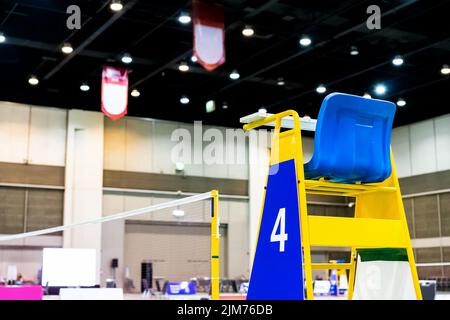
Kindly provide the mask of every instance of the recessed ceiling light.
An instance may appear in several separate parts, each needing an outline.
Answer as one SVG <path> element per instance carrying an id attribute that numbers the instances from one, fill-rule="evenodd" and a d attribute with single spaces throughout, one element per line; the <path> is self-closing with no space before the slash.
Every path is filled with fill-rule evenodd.
<path id="1" fill-rule="evenodd" d="M 183 210 L 177 209 L 172 211 L 173 216 L 178 217 L 182 217 L 186 214 L 185 213 Z"/>
<path id="2" fill-rule="evenodd" d="M 28 80 L 28 82 L 29 84 L 34 86 L 38 84 L 39 82 L 38 78 L 36 76 L 32 75 Z"/>
<path id="3" fill-rule="evenodd" d="M 284 86 L 285 84 L 285 83 L 284 79 L 280 77 L 280 78 L 277 79 L 277 85 L 280 86 Z"/>
<path id="4" fill-rule="evenodd" d="M 122 62 L 126 64 L 127 64 L 131 63 L 133 59 L 132 58 L 129 54 L 124 54 L 121 59 Z"/>
<path id="5" fill-rule="evenodd" d="M 371 99 L 372 97 L 369 93 L 365 93 L 363 96 L 364 98 Z"/>
<path id="6" fill-rule="evenodd" d="M 404 59 L 400 56 L 399 55 L 395 57 L 392 61 L 392 62 L 395 66 L 399 66 L 403 65 L 404 61 Z"/>
<path id="7" fill-rule="evenodd" d="M 189 14 L 185 12 L 182 12 L 178 18 L 178 21 L 181 23 L 186 24 L 191 22 L 191 18 Z"/>
<path id="8" fill-rule="evenodd" d="M 6 41 L 6 38 L 4 34 L 2 33 L 0 33 L 0 43 L 2 43 Z"/>
<path id="9" fill-rule="evenodd" d="M 196 63 L 198 60 L 198 58 L 194 55 L 192 55 L 190 59 L 193 63 Z"/>
<path id="10" fill-rule="evenodd" d="M 110 9 L 117 12 L 117 11 L 121 11 L 123 8 L 123 6 L 120 0 L 112 0 L 110 5 Z"/>
<path id="11" fill-rule="evenodd" d="M 236 80 L 240 78 L 240 74 L 235 70 L 233 71 L 229 74 L 229 76 L 232 80 Z"/>
<path id="12" fill-rule="evenodd" d="M 181 62 L 178 67 L 179 70 L 183 72 L 187 72 L 189 69 L 189 65 L 185 62 Z"/>
<path id="13" fill-rule="evenodd" d="M 443 65 L 442 70 L 441 68 L 441 73 L 444 75 L 449 75 L 450 73 L 450 66 L 448 65 Z"/>
<path id="14" fill-rule="evenodd" d="M 210 113 L 215 111 L 216 107 L 216 102 L 214 100 L 210 100 L 206 102 L 205 109 L 207 113 Z"/>
<path id="15" fill-rule="evenodd" d="M 378 95 L 384 95 L 387 91 L 387 89 L 385 85 L 383 84 L 378 84 L 375 88 L 375 93 Z"/>
<path id="16" fill-rule="evenodd" d="M 86 92 L 87 90 L 88 92 L 90 88 L 88 84 L 86 83 L 82 83 L 80 86 L 80 90 Z"/>
<path id="17" fill-rule="evenodd" d="M 302 46 L 306 47 L 310 45 L 311 45 L 312 41 L 308 36 L 302 36 L 302 37 L 299 42 Z"/>
<path id="18" fill-rule="evenodd" d="M 73 52 L 73 48 L 70 43 L 63 43 L 65 44 L 61 47 L 61 51 L 66 54 L 69 54 Z"/>
<path id="19" fill-rule="evenodd" d="M 244 26 L 246 27 L 242 30 L 242 34 L 247 37 L 250 37 L 254 35 L 254 30 L 253 28 L 249 26 Z"/>
<path id="20" fill-rule="evenodd" d="M 322 94 L 326 92 L 327 90 L 325 86 L 323 85 L 319 85 L 316 89 L 316 91 L 317 93 Z"/>
<path id="21" fill-rule="evenodd" d="M 131 96 L 134 97 L 139 97 L 140 95 L 140 94 L 139 90 L 135 89 L 134 88 L 131 92 Z"/>
<path id="22" fill-rule="evenodd" d="M 180 99 L 180 103 L 184 104 L 188 104 L 190 101 L 190 99 L 186 96 L 182 96 Z"/>
<path id="23" fill-rule="evenodd" d="M 356 46 L 352 46 L 350 51 L 350 55 L 354 56 L 359 55 L 359 52 L 357 47 Z"/>
<path id="24" fill-rule="evenodd" d="M 406 105 L 406 101 L 404 99 L 400 98 L 397 102 L 397 106 L 402 107 L 404 107 Z"/>

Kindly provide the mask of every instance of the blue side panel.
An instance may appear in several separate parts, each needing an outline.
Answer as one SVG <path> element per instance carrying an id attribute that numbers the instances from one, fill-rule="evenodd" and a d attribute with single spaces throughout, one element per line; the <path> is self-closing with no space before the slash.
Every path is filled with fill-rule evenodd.
<path id="1" fill-rule="evenodd" d="M 257 245 L 247 297 L 248 300 L 304 300 L 303 260 L 300 229 L 298 196 L 295 163 L 293 159 L 271 166 L 269 176 Z M 281 234 L 281 225 L 276 221 L 282 207 L 284 212 L 285 232 L 287 236 L 287 240 L 283 242 L 283 250 L 280 241 L 270 241 L 275 225 L 278 225 L 275 234 Z"/>

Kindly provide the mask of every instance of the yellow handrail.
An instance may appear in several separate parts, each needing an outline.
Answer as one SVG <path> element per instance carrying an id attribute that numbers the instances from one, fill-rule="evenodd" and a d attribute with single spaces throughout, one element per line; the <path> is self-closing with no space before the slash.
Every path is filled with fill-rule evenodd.
<path id="1" fill-rule="evenodd" d="M 276 122 L 276 129 L 280 127 L 281 119 L 288 116 L 292 116 L 294 120 L 294 129 L 300 128 L 300 120 L 299 116 L 297 112 L 293 110 L 287 110 L 285 111 L 277 114 L 271 115 L 263 119 L 258 120 L 244 125 L 243 127 L 244 131 L 248 131 L 265 125 L 269 123 Z"/>

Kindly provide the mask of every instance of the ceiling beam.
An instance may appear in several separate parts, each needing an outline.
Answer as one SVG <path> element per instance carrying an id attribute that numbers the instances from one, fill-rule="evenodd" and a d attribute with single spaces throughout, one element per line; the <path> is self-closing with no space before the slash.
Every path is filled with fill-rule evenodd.
<path id="1" fill-rule="evenodd" d="M 280 1 L 278 0 L 268 0 L 268 1 L 257 8 L 256 8 L 246 15 L 246 18 L 251 18 L 255 16 L 269 8 L 273 5 Z"/>

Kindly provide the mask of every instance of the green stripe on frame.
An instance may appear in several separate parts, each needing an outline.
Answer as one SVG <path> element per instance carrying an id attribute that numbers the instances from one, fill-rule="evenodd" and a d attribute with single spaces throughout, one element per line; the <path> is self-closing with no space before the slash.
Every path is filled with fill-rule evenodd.
<path id="1" fill-rule="evenodd" d="M 219 256 L 212 256 L 212 259 L 219 259 Z"/>
<path id="2" fill-rule="evenodd" d="M 362 262 L 373 261 L 408 261 L 408 258 L 406 249 L 400 248 L 401 249 L 395 248 L 384 248 L 380 249 L 358 249 L 357 251 L 360 257 Z"/>

